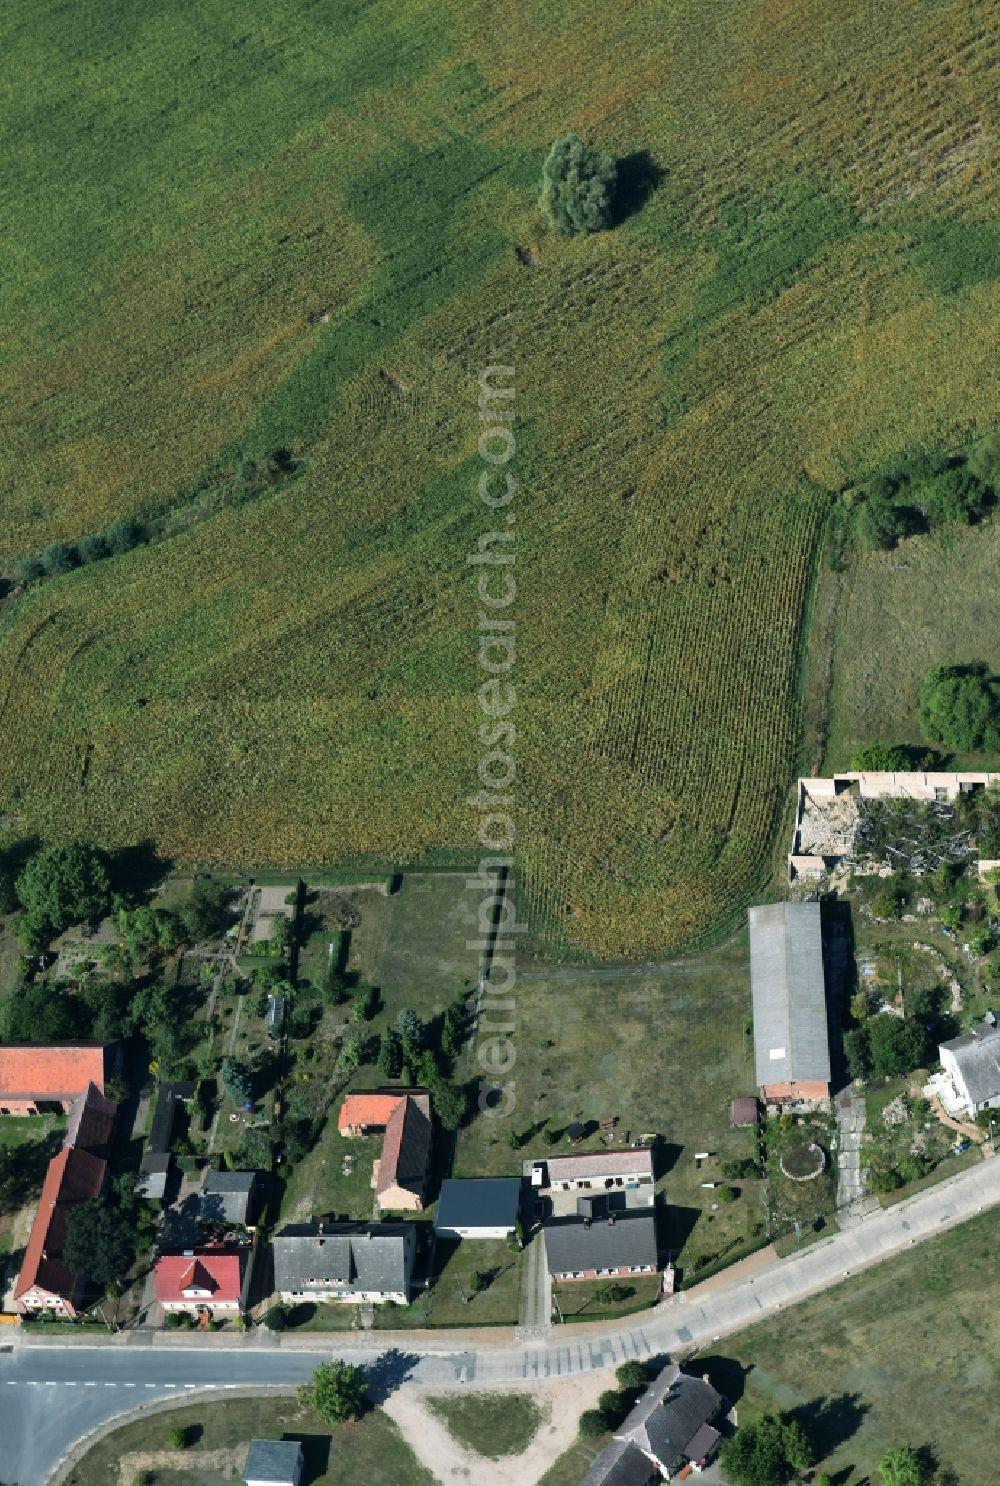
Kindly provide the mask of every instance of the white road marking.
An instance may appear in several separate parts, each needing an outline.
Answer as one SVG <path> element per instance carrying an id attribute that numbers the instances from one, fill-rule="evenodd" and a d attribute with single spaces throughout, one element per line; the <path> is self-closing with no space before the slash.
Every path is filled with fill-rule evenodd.
<path id="1" fill-rule="evenodd" d="M 148 1382 L 144 1384 L 144 1388 L 151 1389 L 157 1386 L 153 1383 Z"/>
<path id="2" fill-rule="evenodd" d="M 97 1387 L 98 1385 L 95 1380 L 89 1382 L 85 1382 L 84 1386 L 89 1387 Z"/>
<path id="3" fill-rule="evenodd" d="M 137 1386 L 134 1382 L 127 1382 L 123 1385 L 127 1388 L 133 1388 Z"/>

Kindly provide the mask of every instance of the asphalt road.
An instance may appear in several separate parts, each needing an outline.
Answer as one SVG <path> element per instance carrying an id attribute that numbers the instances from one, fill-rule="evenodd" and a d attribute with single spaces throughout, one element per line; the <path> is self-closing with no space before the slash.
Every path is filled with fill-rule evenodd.
<path id="1" fill-rule="evenodd" d="M 580 1371 L 614 1366 L 626 1358 L 685 1355 L 818 1292 L 1000 1202 L 1000 1160 L 987 1160 L 916 1196 L 746 1278 L 718 1279 L 669 1301 L 630 1324 L 601 1323 L 555 1329 L 550 1340 L 504 1346 L 480 1332 L 449 1340 L 449 1334 L 378 1333 L 378 1345 L 359 1333 L 319 1339 L 258 1333 L 244 1339 L 205 1336 L 196 1344 L 147 1333 L 104 1346 L 51 1345 L 23 1340 L 0 1352 L 0 1481 L 5 1486 L 42 1486 L 73 1444 L 101 1422 L 153 1400 L 252 1386 L 293 1386 L 306 1378 L 318 1361 L 342 1354 L 369 1367 L 375 1398 L 402 1386 L 431 1387 L 461 1384 L 479 1388 L 569 1376 Z"/>

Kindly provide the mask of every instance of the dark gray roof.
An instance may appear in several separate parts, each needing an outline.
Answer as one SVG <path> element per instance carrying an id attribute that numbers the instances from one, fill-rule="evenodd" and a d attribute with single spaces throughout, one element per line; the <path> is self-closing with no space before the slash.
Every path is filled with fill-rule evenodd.
<path id="1" fill-rule="evenodd" d="M 715 1417 L 721 1406 L 721 1397 L 705 1379 L 681 1372 L 675 1367 L 668 1367 L 639 1402 L 618 1433 L 620 1437 L 630 1439 L 670 1469 L 682 1458 L 701 1459 L 714 1442 L 701 1432 L 704 1426 Z M 694 1453 L 688 1455 L 689 1445 Z"/>
<path id="2" fill-rule="evenodd" d="M 978 1105 L 1000 1096 L 1000 1029 L 994 1029 L 985 1023 L 980 1027 L 974 1029 L 969 1033 L 942 1043 L 941 1048 L 949 1051 L 954 1055 L 971 1100 Z"/>
<path id="3" fill-rule="evenodd" d="M 756 1077 L 758 1086 L 795 1081 L 831 1081 L 819 903 L 783 903 L 750 908 L 749 917 Z"/>
<path id="4" fill-rule="evenodd" d="M 155 1153 L 163 1153 L 168 1151 L 172 1140 L 175 1116 L 178 1103 L 184 1104 L 194 1098 L 197 1086 L 194 1082 L 163 1083 L 159 1088 L 146 1150 Z"/>
<path id="5" fill-rule="evenodd" d="M 272 1240 L 275 1287 L 277 1291 L 300 1291 L 320 1289 L 340 1289 L 373 1292 L 404 1292 L 408 1291 L 415 1235 L 414 1225 L 405 1223 L 311 1223 L 287 1227 Z"/>
<path id="6" fill-rule="evenodd" d="M 584 1477 L 580 1481 L 579 1486 L 648 1486 L 654 1479 L 658 1482 L 662 1479 L 651 1463 L 631 1441 L 614 1439 L 610 1442 L 594 1460 Z"/>
<path id="7" fill-rule="evenodd" d="M 616 1216 L 614 1222 L 604 1219 L 587 1224 L 582 1218 L 574 1217 L 553 1220 L 545 1224 L 543 1231 L 549 1273 L 556 1274 L 582 1270 L 657 1265 L 657 1245 L 654 1210 L 628 1210 Z"/>
<path id="8" fill-rule="evenodd" d="M 247 1172 L 211 1171 L 206 1174 L 200 1196 L 198 1220 L 202 1222 L 221 1222 L 243 1224 L 253 1223 L 257 1215 L 257 1198 L 258 1174 L 253 1171 Z"/>
<path id="9" fill-rule="evenodd" d="M 514 1229 L 517 1220 L 522 1186 L 520 1178 L 487 1178 L 465 1180 L 447 1179 L 442 1182 L 435 1225 L 435 1229 L 481 1227 Z"/>
<path id="10" fill-rule="evenodd" d="M 245 1480 L 274 1483 L 278 1486 L 292 1486 L 295 1480 L 295 1472 L 302 1458 L 302 1450 L 299 1441 L 278 1441 L 254 1439 L 250 1444 L 244 1472 Z"/>

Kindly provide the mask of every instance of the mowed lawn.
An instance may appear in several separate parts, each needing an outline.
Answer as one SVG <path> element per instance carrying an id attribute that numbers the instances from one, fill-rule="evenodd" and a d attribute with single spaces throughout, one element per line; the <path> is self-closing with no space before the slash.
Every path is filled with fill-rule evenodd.
<path id="1" fill-rule="evenodd" d="M 618 1130 L 634 1141 L 639 1135 L 657 1134 L 656 1168 L 665 1197 L 666 1220 L 660 1224 L 660 1245 L 688 1268 L 763 1230 L 764 1214 L 757 1182 L 741 1183 L 742 1198 L 725 1206 L 701 1182 L 720 1179 L 720 1160 L 755 1155 L 752 1132 L 729 1127 L 729 1104 L 733 1097 L 753 1093 L 752 1045 L 745 1029 L 751 1012 L 746 940 L 742 937 L 699 958 L 666 967 L 659 976 L 559 970 L 548 979 L 524 976 L 516 983 L 514 1092 L 517 1106 L 511 1115 L 498 1118 L 481 1115 L 460 1132 L 455 1169 L 456 1176 L 519 1174 L 524 1160 L 602 1147 L 596 1138 L 572 1148 L 562 1134 L 568 1125 L 618 1116 Z M 698 1170 L 694 1157 L 699 1150 L 717 1153 Z M 509 1144 L 510 1131 L 530 1138 L 515 1151 Z M 548 1145 L 542 1127 L 560 1132 L 559 1143 Z"/>
<path id="2" fill-rule="evenodd" d="M 466 558 L 493 519 L 478 499 L 479 372 L 496 363 L 514 366 L 517 450 L 517 828 L 525 872 L 525 909 L 553 949 L 638 957 L 689 944 L 739 912 L 761 881 L 796 758 L 801 619 L 818 531 L 834 491 L 909 447 L 953 441 L 996 418 L 988 336 L 998 305 L 989 129 L 991 34 L 986 0 L 759 4 L 524 4 L 499 36 L 493 11 L 451 0 L 303 8 L 291 0 L 126 3 L 67 8 L 53 0 L 10 0 L 0 21 L 8 83 L 0 113 L 7 153 L 0 373 L 1 576 L 52 539 L 75 540 L 117 517 L 181 506 L 201 479 L 287 449 L 300 477 L 173 538 L 47 581 L 9 603 L 0 631 L 0 804 L 24 832 L 118 846 L 148 839 L 183 863 L 251 866 L 359 859 L 406 862 L 476 844 L 478 600 Z M 547 230 L 536 204 L 547 145 L 572 127 L 619 159 L 623 184 L 615 230 L 565 242 Z"/>
<path id="3" fill-rule="evenodd" d="M 305 1479 L 309 1486 L 354 1486 L 361 1480 L 368 1486 L 432 1486 L 433 1479 L 419 1463 L 393 1423 L 380 1410 L 371 1410 L 362 1420 L 330 1429 L 310 1410 L 299 1408 L 291 1398 L 234 1399 L 221 1403 L 207 1403 L 151 1415 L 119 1428 L 94 1447 L 68 1475 L 66 1486 L 106 1486 L 118 1480 L 121 1463 L 133 1465 L 136 1480 L 144 1467 L 158 1486 L 221 1486 L 241 1478 L 250 1438 L 299 1438 L 303 1443 L 307 1464 Z M 183 1453 L 169 1447 L 170 1430 L 179 1426 L 188 1429 L 193 1442 Z M 198 1460 L 212 1451 L 212 1462 Z"/>
<path id="4" fill-rule="evenodd" d="M 957 529 L 947 540 L 939 536 L 904 540 L 895 552 L 863 552 L 844 577 L 835 635 L 826 768 L 845 769 L 854 750 L 876 741 L 922 743 L 916 712 L 919 684 L 931 665 L 982 662 L 1000 671 L 1000 594 L 995 577 L 1000 567 L 1000 524 L 993 520 L 981 528 Z M 969 767 L 997 766 L 1000 759 L 969 759 Z"/>
<path id="5" fill-rule="evenodd" d="M 825 1455 L 822 1464 L 841 1486 L 858 1486 L 875 1479 L 874 1467 L 885 1450 L 904 1443 L 931 1449 L 941 1465 L 954 1471 L 961 1486 L 980 1486 L 991 1477 L 995 1424 L 988 1402 L 1000 1378 L 1000 1318 L 990 1300 L 990 1288 L 1000 1257 L 1000 1234 L 994 1214 L 987 1214 L 784 1313 L 779 1322 L 768 1322 L 721 1343 L 703 1363 L 727 1385 L 746 1388 L 739 1406 L 741 1420 L 763 1409 L 797 1410 Z M 744 1370 L 744 1383 L 733 1382 Z"/>

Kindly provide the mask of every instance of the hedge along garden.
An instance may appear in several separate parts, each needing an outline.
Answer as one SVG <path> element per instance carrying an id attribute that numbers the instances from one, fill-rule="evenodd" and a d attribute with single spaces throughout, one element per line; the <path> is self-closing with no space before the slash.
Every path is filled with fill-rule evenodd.
<path id="1" fill-rule="evenodd" d="M 485 527 L 475 498 L 478 373 L 501 353 L 516 369 L 518 510 L 517 816 L 531 912 L 548 943 L 615 955 L 677 948 L 702 936 L 759 884 L 799 744 L 796 680 L 808 583 L 831 494 L 911 448 L 948 446 L 996 420 L 983 326 L 997 316 L 997 243 L 991 231 L 987 5 L 906 2 L 876 16 L 858 2 L 607 7 L 585 0 L 561 17 L 529 5 L 504 29 L 487 8 L 439 2 L 339 6 L 335 18 L 276 0 L 254 7 L 104 6 L 99 22 L 18 0 L 4 18 L 13 81 L 4 129 L 14 141 L 4 307 L 1 571 L 52 541 L 74 542 L 120 518 L 151 520 L 252 460 L 285 450 L 296 471 L 164 539 L 35 583 L 0 609 L 0 810 L 43 836 L 86 835 L 109 846 L 150 837 L 177 858 L 224 865 L 391 860 L 475 844 L 476 600 L 464 560 Z M 623 160 L 623 216 L 611 232 L 564 240 L 546 231 L 534 203 L 546 147 L 570 127 Z"/>

